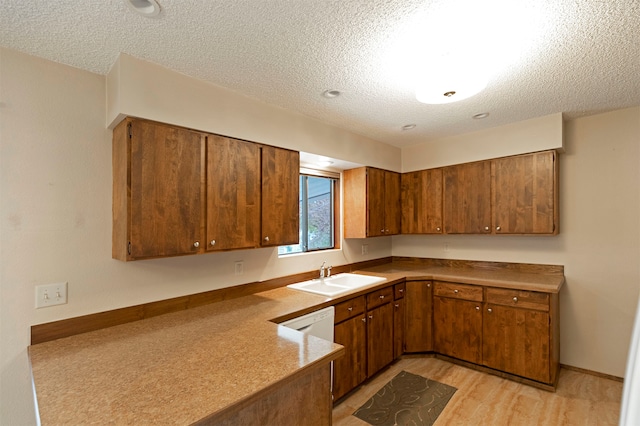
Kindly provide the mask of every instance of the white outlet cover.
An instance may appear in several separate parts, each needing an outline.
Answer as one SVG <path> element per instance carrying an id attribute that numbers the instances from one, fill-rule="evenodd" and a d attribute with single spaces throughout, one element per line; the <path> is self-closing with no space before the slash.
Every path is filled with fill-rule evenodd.
<path id="1" fill-rule="evenodd" d="M 67 295 L 68 283 L 66 282 L 50 284 L 36 286 L 35 297 L 35 306 L 37 309 L 47 307 L 64 304 L 67 304 Z"/>

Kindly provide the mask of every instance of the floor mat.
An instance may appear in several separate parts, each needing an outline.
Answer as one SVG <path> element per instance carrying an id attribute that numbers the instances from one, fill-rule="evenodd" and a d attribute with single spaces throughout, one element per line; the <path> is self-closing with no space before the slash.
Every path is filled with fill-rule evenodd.
<path id="1" fill-rule="evenodd" d="M 424 426 L 429 426 L 433 424 L 457 389 L 453 387 L 410 373 L 403 371 L 391 380 L 369 400 L 353 413 L 353 415 L 374 426 L 403 426 L 407 425 Z"/>

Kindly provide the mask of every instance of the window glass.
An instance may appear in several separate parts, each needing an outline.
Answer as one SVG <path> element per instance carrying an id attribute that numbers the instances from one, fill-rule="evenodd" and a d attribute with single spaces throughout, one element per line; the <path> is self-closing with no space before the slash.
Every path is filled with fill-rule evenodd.
<path id="1" fill-rule="evenodd" d="M 279 255 L 335 248 L 334 206 L 336 178 L 312 176 L 300 174 L 300 236 L 299 244 L 278 247 Z"/>

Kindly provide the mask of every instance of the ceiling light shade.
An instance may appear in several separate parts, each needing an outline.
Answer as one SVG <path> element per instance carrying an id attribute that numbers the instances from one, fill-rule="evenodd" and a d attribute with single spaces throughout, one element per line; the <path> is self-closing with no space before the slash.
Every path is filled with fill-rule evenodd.
<path id="1" fill-rule="evenodd" d="M 148 17 L 155 17 L 159 15 L 160 11 L 160 7 L 156 0 L 123 0 L 129 7 L 131 9 L 141 15 Z"/>

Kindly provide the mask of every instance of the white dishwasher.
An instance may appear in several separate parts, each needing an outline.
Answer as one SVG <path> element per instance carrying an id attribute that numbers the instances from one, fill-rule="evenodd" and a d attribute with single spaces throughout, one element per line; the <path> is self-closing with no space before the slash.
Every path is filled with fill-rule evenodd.
<path id="1" fill-rule="evenodd" d="M 307 334 L 333 342 L 334 340 L 334 320 L 335 308 L 330 306 L 281 323 L 279 325 L 299 331 L 305 334 Z M 330 364 L 330 388 L 332 393 L 333 387 L 333 360 Z"/>
<path id="2" fill-rule="evenodd" d="M 281 323 L 280 325 L 317 337 L 333 342 L 334 336 L 334 314 L 335 310 L 333 306 L 331 306 Z"/>

